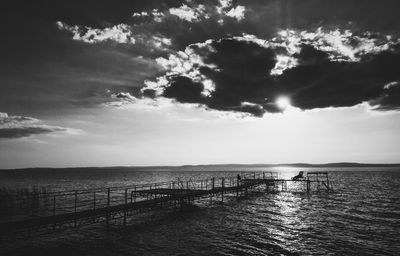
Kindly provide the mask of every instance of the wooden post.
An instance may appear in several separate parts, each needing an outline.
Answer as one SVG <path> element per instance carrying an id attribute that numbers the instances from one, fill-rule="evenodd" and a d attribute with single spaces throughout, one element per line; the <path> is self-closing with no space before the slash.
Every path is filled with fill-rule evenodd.
<path id="1" fill-rule="evenodd" d="M 221 186 L 222 184 L 221 196 L 222 204 L 224 200 L 224 194 L 225 180 L 223 176 L 221 182 L 222 183 Z"/>
<path id="2" fill-rule="evenodd" d="M 78 226 L 77 225 L 77 220 L 76 216 L 77 212 L 77 195 L 78 197 L 77 191 L 75 191 L 75 195 L 74 210 L 74 227 Z"/>
<path id="3" fill-rule="evenodd" d="M 54 194 L 53 199 L 53 216 L 54 218 L 56 214 L 56 197 Z M 54 220 L 53 229 L 57 228 L 56 227 L 56 222 L 55 217 Z"/>
<path id="4" fill-rule="evenodd" d="M 329 180 L 328 173 L 325 174 L 326 178 L 326 183 L 327 191 L 329 192 L 330 187 L 329 186 Z"/>
<path id="5" fill-rule="evenodd" d="M 107 188 L 107 205 L 106 218 L 106 222 L 107 226 L 108 226 L 110 219 L 109 221 L 110 217 L 109 213 L 110 201 L 110 188 Z"/>
<path id="6" fill-rule="evenodd" d="M 97 209 L 96 208 L 96 192 L 93 192 L 93 210 Z"/>
<path id="7" fill-rule="evenodd" d="M 125 189 L 125 198 L 124 213 L 124 220 L 123 218 L 124 223 L 124 227 L 126 227 L 126 223 L 127 211 L 127 197 L 128 191 L 129 190 Z"/>
<path id="8" fill-rule="evenodd" d="M 237 179 L 237 187 L 236 194 L 238 198 L 239 196 L 239 188 L 240 184 L 239 186 L 240 182 L 239 184 L 240 181 L 238 177 Z"/>
<path id="9" fill-rule="evenodd" d="M 211 180 L 211 186 L 210 190 L 211 188 L 210 197 L 210 203 L 212 206 L 212 196 L 213 196 L 212 192 L 214 188 L 214 176 Z"/>
<path id="10" fill-rule="evenodd" d="M 214 190 L 215 186 L 215 179 L 213 176 L 212 181 L 212 190 Z"/>

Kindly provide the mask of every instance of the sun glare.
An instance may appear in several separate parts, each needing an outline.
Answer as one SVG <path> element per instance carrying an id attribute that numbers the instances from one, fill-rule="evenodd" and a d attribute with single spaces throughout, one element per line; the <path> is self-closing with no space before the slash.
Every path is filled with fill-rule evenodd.
<path id="1" fill-rule="evenodd" d="M 276 100 L 276 104 L 280 109 L 284 110 L 288 107 L 290 106 L 290 99 L 286 97 L 280 97 Z"/>

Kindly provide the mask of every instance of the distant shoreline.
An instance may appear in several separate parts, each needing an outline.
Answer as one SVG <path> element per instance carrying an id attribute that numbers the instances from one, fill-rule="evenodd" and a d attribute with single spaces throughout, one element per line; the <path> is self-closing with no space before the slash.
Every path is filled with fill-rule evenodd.
<path id="1" fill-rule="evenodd" d="M 231 167 L 250 168 L 263 167 L 267 168 L 276 167 L 312 168 L 335 168 L 340 167 L 344 168 L 353 167 L 400 167 L 400 163 L 383 164 L 377 163 L 378 164 L 364 163 L 342 162 L 335 163 L 318 164 L 298 163 L 276 164 L 208 164 L 192 165 L 170 166 L 117 166 L 95 167 L 36 167 L 26 168 L 4 169 L 0 169 L 0 171 L 9 171 L 48 170 L 73 170 L 84 169 L 88 170 L 93 169 L 126 169 L 130 168 L 139 169 L 165 168 L 176 168 L 174 169 L 193 167 Z"/>

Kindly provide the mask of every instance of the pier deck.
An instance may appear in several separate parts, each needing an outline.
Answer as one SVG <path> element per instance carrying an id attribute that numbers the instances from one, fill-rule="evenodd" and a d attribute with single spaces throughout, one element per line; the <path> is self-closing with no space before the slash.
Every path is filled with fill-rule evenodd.
<path id="1" fill-rule="evenodd" d="M 277 174 L 272 172 L 260 172 L 240 176 L 215 178 L 203 180 L 196 180 L 164 182 L 102 189 L 60 192 L 41 194 L 29 198 L 25 198 L 18 204 L 22 209 L 10 218 L 0 222 L 0 233 L 6 233 L 12 231 L 27 229 L 44 226 L 57 226 L 69 222 L 73 228 L 77 226 L 78 221 L 85 219 L 104 219 L 108 225 L 113 215 L 119 215 L 126 226 L 128 216 L 137 211 L 159 207 L 178 207 L 183 204 L 206 199 L 223 201 L 226 194 L 233 194 L 240 196 L 255 188 L 265 186 L 266 191 L 288 191 L 288 183 L 301 183 L 300 187 L 309 192 L 311 188 L 311 183 L 318 183 L 318 188 L 322 183 L 329 191 L 329 181 L 326 174 L 326 179 L 308 179 L 298 180 L 278 179 Z"/>

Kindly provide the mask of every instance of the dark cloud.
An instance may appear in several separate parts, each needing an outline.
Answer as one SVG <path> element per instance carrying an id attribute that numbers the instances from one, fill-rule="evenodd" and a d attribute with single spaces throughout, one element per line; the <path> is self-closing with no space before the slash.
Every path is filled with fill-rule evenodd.
<path id="1" fill-rule="evenodd" d="M 385 88 L 381 96 L 377 98 L 370 101 L 369 103 L 373 106 L 375 110 L 385 111 L 392 110 L 400 110 L 400 90 L 399 81 L 389 84 L 388 88 Z"/>
<path id="2" fill-rule="evenodd" d="M 192 69 L 174 71 L 182 73 L 168 78 L 168 85 L 164 87 L 162 96 L 174 99 L 183 103 L 199 103 L 211 109 L 249 113 L 255 116 L 261 116 L 266 112 L 272 113 L 282 111 L 275 102 L 280 96 L 286 96 L 290 98 L 292 106 L 305 110 L 317 108 L 353 106 L 365 102 L 369 102 L 379 110 L 399 109 L 399 87 L 394 85 L 387 85 L 400 79 L 400 51 L 397 43 L 386 47 L 381 47 L 379 51 L 370 45 L 371 41 L 360 39 L 365 45 L 366 49 L 357 59 L 353 57 L 346 61 L 342 61 L 341 54 L 352 56 L 351 52 L 356 48 L 338 49 L 334 53 L 330 47 L 328 52 L 323 51 L 319 41 L 314 44 L 299 44 L 299 53 L 294 53 L 292 57 L 296 59 L 296 65 L 288 67 L 279 75 L 273 75 L 271 71 L 276 67 L 279 55 L 285 52 L 283 46 L 273 47 L 240 38 L 234 39 L 224 39 L 204 44 L 197 44 L 189 47 L 193 52 L 191 58 L 202 58 L 203 64 L 194 63 Z M 207 78 L 213 82 L 214 87 L 207 97 L 202 94 L 204 83 Z M 197 72 L 201 75 L 191 75 Z M 173 57 L 169 61 L 176 61 Z"/>
<path id="3" fill-rule="evenodd" d="M 46 134 L 50 133 L 55 132 L 65 131 L 66 129 L 61 128 L 43 127 L 16 127 L 14 128 L 0 128 L 0 138 L 10 138 L 8 139 L 17 138 L 28 137 L 33 135 Z"/>
<path id="4" fill-rule="evenodd" d="M 269 74 L 271 70 L 275 65 L 275 55 L 273 50 L 264 48 L 252 42 L 242 42 L 230 39 L 225 39 L 213 43 L 212 46 L 216 51 L 208 54 L 205 58 L 205 62 L 209 64 L 216 65 L 215 69 L 206 67 L 201 69 L 201 72 L 215 83 L 215 90 L 211 93 L 208 104 L 211 108 L 225 110 L 234 110 L 253 113 L 258 116 L 263 108 L 273 111 L 268 103 L 271 103 L 276 98 L 276 90 L 274 87 L 273 79 Z M 255 104 L 257 105 L 246 105 L 242 106 L 246 102 Z"/>
<path id="5" fill-rule="evenodd" d="M 382 52 L 383 53 L 369 55 L 359 62 L 335 62 L 330 60 L 319 50 L 311 50 L 305 47 L 300 54 L 300 63 L 304 64 L 288 70 L 279 78 L 278 84 L 284 94 L 290 95 L 293 105 L 302 109 L 351 106 L 379 97 L 383 93 L 383 89 L 386 84 L 391 82 L 400 78 L 400 73 L 398 68 L 400 64 L 400 52 L 394 49 Z M 305 48 L 308 53 L 302 53 Z"/>
<path id="6" fill-rule="evenodd" d="M 204 87 L 202 83 L 194 82 L 190 78 L 181 76 L 174 76 L 169 78 L 170 84 L 163 92 L 163 96 L 169 98 L 173 98 L 180 102 L 185 103 L 201 103 L 205 102 L 205 98 L 202 94 Z"/>
<path id="7" fill-rule="evenodd" d="M 220 1 L 214 0 L 122 1 L 58 1 L 42 0 L 38 2 L 15 1 L 3 5 L 0 9 L 0 28 L 3 34 L 0 50 L 0 108 L 4 111 L 39 116 L 49 112 L 54 116 L 85 107 L 92 107 L 109 100 L 107 92 L 127 91 L 136 97 L 144 81 L 162 75 L 159 68 L 155 63 L 156 59 L 184 49 L 190 44 L 242 35 L 242 33 L 252 34 L 260 38 L 271 39 L 279 30 L 288 28 L 309 30 L 317 27 L 336 28 L 350 28 L 360 32 L 369 30 L 398 35 L 400 24 L 397 12 L 400 2 L 396 0 L 368 1 L 352 0 L 319 1 L 313 0 L 236 0 L 220 14 L 216 7 L 221 5 Z M 293 104 L 305 109 L 322 106 L 350 105 L 360 101 L 383 97 L 382 84 L 398 80 L 396 53 L 383 54 L 375 59 L 362 59 L 370 68 L 358 66 L 353 63 L 334 63 L 328 59 L 325 53 L 304 45 L 299 56 L 295 56 L 302 63 L 293 70 L 286 70 L 283 78 L 272 77 L 268 72 L 276 62 L 277 49 L 271 50 L 260 47 L 255 44 L 223 40 L 213 45 L 217 53 L 199 53 L 207 63 L 215 64 L 220 70 L 206 66 L 199 68 L 200 73 L 215 83 L 215 90 L 208 96 L 199 92 L 201 85 L 198 80 L 189 81 L 175 74 L 169 78 L 170 84 L 163 95 L 184 102 L 198 102 L 214 109 L 248 112 L 259 116 L 263 111 L 278 112 L 273 100 L 282 93 L 292 95 Z M 120 44 L 112 40 L 98 40 L 98 44 L 75 40 L 71 37 L 71 31 L 61 31 L 56 25 L 58 21 L 71 26 L 78 26 L 83 32 L 95 29 L 102 31 L 123 24 L 131 28 L 135 44 L 126 43 Z M 170 8 L 180 8 L 184 4 L 194 10 L 202 4 L 207 15 L 203 14 L 191 22 L 170 13 Z M 226 12 L 239 5 L 245 6 L 244 20 L 228 16 Z M 358 89 L 345 97 L 330 92 L 332 84 L 344 91 L 349 86 Z M 151 12 L 159 12 L 163 22 L 156 21 L 154 15 L 132 17 L 134 13 Z M 157 96 L 153 88 L 142 89 L 143 94 L 149 97 Z M 371 72 L 370 77 L 362 77 L 362 72 Z M 188 84 L 187 88 L 181 88 L 183 84 Z"/>
<path id="8" fill-rule="evenodd" d="M 229 111 L 233 111 L 250 113 L 257 116 L 261 116 L 265 111 L 275 112 L 280 111 L 273 104 L 277 92 L 272 77 L 268 75 L 270 71 L 275 65 L 275 55 L 273 50 L 261 47 L 255 43 L 249 42 L 244 42 L 231 39 L 225 39 L 213 42 L 211 45 L 215 51 L 207 52 L 195 45 L 191 46 L 190 48 L 200 53 L 205 54 L 204 58 L 205 66 L 198 67 L 202 75 L 212 80 L 215 85 L 215 89 L 207 97 L 203 94 L 204 88 L 203 83 L 194 81 L 190 78 L 185 76 L 173 76 L 168 78 L 169 84 L 164 90 L 163 97 L 173 98 L 178 101 L 184 103 L 196 103 L 205 104 L 208 108 Z M 213 66 L 217 68 L 209 68 Z"/>
<path id="9" fill-rule="evenodd" d="M 11 138 L 9 139 L 15 138 L 28 137 L 33 135 L 53 133 L 54 132 L 66 132 L 69 130 L 66 128 L 56 126 L 52 126 L 43 124 L 40 120 L 34 118 L 21 116 L 10 116 L 6 113 L 0 113 L 0 138 Z"/>

